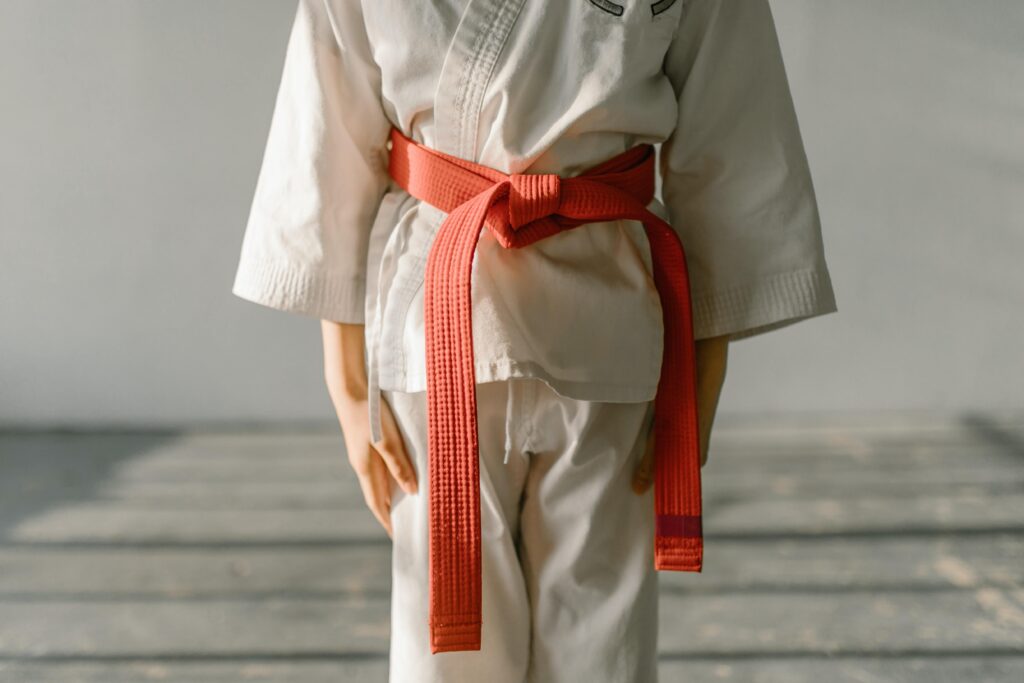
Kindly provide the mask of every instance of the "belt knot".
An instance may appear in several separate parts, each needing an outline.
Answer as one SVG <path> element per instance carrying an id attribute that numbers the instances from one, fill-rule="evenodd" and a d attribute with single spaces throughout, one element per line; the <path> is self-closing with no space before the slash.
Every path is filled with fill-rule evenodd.
<path id="1" fill-rule="evenodd" d="M 516 174 L 509 174 L 509 190 L 508 205 L 509 221 L 513 229 L 518 229 L 536 220 L 557 212 L 561 199 L 561 177 L 556 174 Z"/>

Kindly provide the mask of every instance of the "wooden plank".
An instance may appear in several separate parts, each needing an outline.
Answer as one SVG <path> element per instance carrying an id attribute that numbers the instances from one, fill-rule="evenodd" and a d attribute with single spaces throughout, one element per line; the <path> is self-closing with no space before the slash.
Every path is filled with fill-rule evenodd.
<path id="1" fill-rule="evenodd" d="M 294 500 L 332 500 L 359 492 L 358 481 L 347 465 L 337 467 L 293 468 L 288 471 L 257 467 L 243 476 L 244 464 L 234 466 L 239 474 L 232 477 L 230 466 L 198 468 L 192 471 L 149 473 L 145 476 L 112 476 L 101 481 L 81 480 L 72 476 L 60 482 L 58 478 L 66 472 L 54 472 L 55 478 L 45 483 L 19 481 L 13 476 L 0 484 L 0 493 L 7 499 L 30 499 L 33 495 L 60 494 L 66 497 L 93 497 L 124 500 L 173 499 L 185 495 L 205 496 L 230 495 L 241 500 L 272 499 L 286 496 Z M 968 488 L 999 494 L 1010 492 L 1024 493 L 1024 468 L 1018 466 L 996 467 L 967 462 L 942 466 L 896 466 L 875 467 L 842 463 L 752 468 L 719 461 L 702 469 L 705 490 L 734 491 L 741 494 L 788 493 L 800 495 L 815 491 L 862 494 L 875 492 L 906 497 L 908 486 L 918 493 L 939 493 Z"/>
<path id="2" fill-rule="evenodd" d="M 154 681 L 167 683 L 387 683 L 388 662 L 384 656 L 371 657 L 341 658 L 325 661 L 296 659 L 284 662 L 257 658 L 222 662 L 193 662 L 177 660 L 139 660 L 90 662 L 14 661 L 0 662 L 0 683 L 143 683 Z"/>
<path id="3" fill-rule="evenodd" d="M 895 657 L 875 658 L 866 656 L 853 658 L 790 658 L 737 660 L 728 658 L 685 660 L 663 660 L 659 667 L 659 679 L 668 683 L 676 681 L 743 683 L 876 683 L 896 681 L 903 683 L 963 683 L 967 681 L 982 681 L 986 683 L 1016 683 L 1024 678 L 1024 657 L 943 657 L 936 659 L 917 657 Z M 148 681 L 167 683 L 236 683 L 244 681 L 283 683 L 386 683 L 388 664 L 383 658 L 356 660 L 311 661 L 298 659 L 290 662 L 259 660 L 219 662 L 192 662 L 177 660 L 135 660 L 124 662 L 0 662 L 0 682 L 13 683 L 141 683 Z"/>
<path id="4" fill-rule="evenodd" d="M 684 591 L 689 594 L 738 592 L 809 591 L 836 593 L 862 589 L 923 591 L 950 587 L 975 588 L 989 585 L 1015 587 L 1024 584 L 1024 536 L 1017 534 L 1001 535 L 968 535 L 949 537 L 903 537 L 805 538 L 723 541 L 711 541 L 706 544 L 704 569 L 701 573 L 659 572 L 659 582 L 663 591 Z"/>
<path id="5" fill-rule="evenodd" d="M 306 430 L 268 429 L 230 429 L 206 432 L 185 430 L 93 431 L 52 432 L 42 431 L 0 431 L 0 453 L 38 458 L 52 455 L 71 456 L 78 458 L 115 459 L 122 453 L 148 454 L 157 457 L 163 454 L 173 458 L 183 453 L 197 459 L 221 455 L 236 455 L 254 458 L 278 459 L 284 457 L 301 458 L 305 456 L 324 457 L 337 453 L 342 434 L 338 427 L 310 427 Z"/>
<path id="6" fill-rule="evenodd" d="M 223 600 L 200 599 L 169 602 L 136 601 L 8 603 L 3 606 L 4 617 L 0 622 L 0 657 L 53 656 L 154 657 L 221 657 L 286 659 L 290 657 L 383 655 L 387 653 L 389 633 L 389 600 L 381 598 L 338 600 L 311 599 Z"/>
<path id="7" fill-rule="evenodd" d="M 65 596 L 91 600 L 124 596 L 142 596 L 158 599 L 203 596 L 265 596 L 269 594 L 327 594 L 332 596 L 387 595 L 391 584 L 391 549 L 389 544 L 335 548 L 246 548 L 162 549 L 130 547 L 101 549 L 0 548 L 0 601 L 16 599 L 60 599 Z"/>
<path id="8" fill-rule="evenodd" d="M 1024 656 L 982 657 L 893 657 L 875 658 L 869 653 L 850 657 L 791 658 L 787 657 L 742 659 L 726 658 L 703 660 L 662 661 L 659 667 L 659 679 L 668 683 L 680 681 L 742 683 L 963 683 L 971 682 L 998 683 L 1018 683 L 1024 679 Z"/>
<path id="9" fill-rule="evenodd" d="M 337 462 L 345 460 L 342 434 L 337 431 L 326 434 L 227 433 L 221 434 L 28 434 L 0 433 L 0 452 L 5 462 L 44 462 L 51 460 L 97 464 L 117 463 L 129 458 L 152 466 L 193 467 L 224 462 L 286 466 Z M 819 434 L 812 431 L 795 430 L 784 438 L 774 438 L 758 432 L 748 433 L 741 429 L 729 429 L 716 424 L 710 447 L 712 454 L 730 458 L 757 458 L 761 463 L 778 457 L 797 456 L 817 459 L 874 458 L 878 460 L 940 458 L 959 454 L 972 459 L 985 456 L 995 462 L 1023 448 L 1014 438 L 1024 444 L 1024 437 L 980 434 L 974 431 L 959 431 L 948 434 L 931 435 L 912 432 L 896 437 L 890 435 L 874 438 L 833 430 Z"/>
<path id="10" fill-rule="evenodd" d="M 818 411 L 803 413 L 788 411 L 782 413 L 724 412 L 716 416 L 716 424 L 726 433 L 762 440 L 774 438 L 812 438 L 839 433 L 863 438 L 912 435 L 919 439 L 949 440 L 957 438 L 975 437 L 980 433 L 995 431 L 1024 437 L 1024 417 L 1019 408 L 1003 412 L 987 411 L 983 414 L 966 414 L 962 412 L 884 410 L 874 411 L 847 411 L 823 413 Z"/>
<path id="11" fill-rule="evenodd" d="M 848 476 L 864 470 L 871 470 L 910 480 L 929 469 L 949 470 L 950 476 L 976 469 L 1011 472 L 1020 467 L 1018 458 L 1010 458 L 1002 453 L 960 449 L 917 455 L 892 451 L 874 450 L 861 455 L 845 454 L 827 454 L 812 450 L 801 452 L 793 448 L 775 453 L 756 451 L 749 456 L 739 452 L 725 453 L 712 450 L 704 470 L 712 477 L 719 472 L 725 473 L 753 469 L 769 475 L 782 474 L 808 476 Z"/>
<path id="12" fill-rule="evenodd" d="M 781 443 L 823 450 L 862 450 L 867 446 L 900 450 L 922 446 L 985 445 L 1007 449 L 1008 444 L 1024 444 L 1024 414 L 971 416 L 931 413 L 912 414 L 887 411 L 878 413 L 786 414 L 770 415 L 720 413 L 717 418 L 712 447 L 729 449 L 738 445 L 746 453 L 771 450 Z M 0 432 L 0 453 L 31 452 L 38 457 L 59 449 L 80 454 L 106 454 L 109 458 L 123 451 L 154 452 L 165 448 L 177 452 L 191 452 L 199 457 L 232 453 L 254 458 L 278 459 L 285 455 L 291 458 L 334 454 L 339 451 L 341 433 L 336 423 L 325 421 L 289 428 L 285 426 L 268 428 L 261 425 L 213 426 L 203 429 L 145 431 L 85 431 L 55 432 L 7 429 Z"/>
<path id="13" fill-rule="evenodd" d="M 997 506 L 990 497 L 977 495 L 907 497 L 903 499 L 885 498 L 868 498 L 836 500 L 830 498 L 789 500 L 785 499 L 744 501 L 738 500 L 707 506 L 705 513 L 706 527 L 712 535 L 805 534 L 911 534 L 925 532 L 947 532 L 959 530 L 996 530 L 1021 531 L 1024 515 L 1024 495 L 1000 495 Z"/>
<path id="14" fill-rule="evenodd" d="M 894 592 L 877 595 L 870 591 L 832 595 L 817 594 L 664 595 L 662 599 L 659 638 L 660 653 L 667 656 L 702 656 L 765 657 L 879 653 L 895 655 L 1024 654 L 1024 593 L 991 589 L 935 591 L 926 594 Z M 308 599 L 224 600 L 198 599 L 169 602 L 135 601 L 10 603 L 4 606 L 4 618 L 0 623 L 0 657 L 54 656 L 155 657 L 265 657 L 274 658 L 383 654 L 388 650 L 389 600 L 376 598 L 341 600 Z"/>
<path id="15" fill-rule="evenodd" d="M 386 594 L 390 589 L 391 548 L 387 544 L 333 548 L 233 548 L 171 549 L 128 547 L 122 548 L 0 548 L 0 599 L 51 599 L 138 596 L 169 599 L 179 596 L 263 596 L 275 592 L 286 594 Z M 878 538 L 715 541 L 708 544 L 703 573 L 660 572 L 659 579 L 662 590 L 688 593 L 793 591 L 842 592 L 859 589 L 924 591 L 952 587 L 970 588 L 1024 585 L 1024 537 L 1017 535 L 968 535 L 945 538 Z"/>
<path id="16" fill-rule="evenodd" d="M 129 516 L 119 504 L 92 501 L 68 504 L 34 514 L 10 526 L 5 539 L 23 543 L 77 543 L 88 542 L 189 543 L 248 542 L 292 544 L 299 543 L 335 543 L 387 539 L 384 532 L 366 507 L 354 502 L 351 510 L 338 511 L 302 510 L 166 510 L 136 509 Z M 829 498 L 793 500 L 773 499 L 721 501 L 705 507 L 706 531 L 710 539 L 757 535 L 888 534 L 942 533 L 984 530 L 1020 531 L 1024 517 L 1024 494 L 999 496 L 997 506 L 989 496 L 974 495 L 835 500 Z"/>
<path id="17" fill-rule="evenodd" d="M 925 474 L 930 467 L 938 470 L 934 476 L 941 476 L 946 469 L 950 478 L 979 470 L 1012 473 L 1020 468 L 1017 460 L 991 454 L 985 458 L 960 449 L 925 454 L 889 453 L 874 451 L 862 455 L 826 453 L 814 451 L 804 453 L 788 450 L 770 458 L 758 452 L 756 465 L 741 453 L 724 453 L 714 450 L 704 471 L 713 474 L 740 474 L 751 469 L 801 475 L 890 471 L 914 476 Z M 349 478 L 354 476 L 344 454 L 328 458 L 309 458 L 292 461 L 278 461 L 240 456 L 213 456 L 202 459 L 153 459 L 142 455 L 120 459 L 109 469 L 96 472 L 117 482 L 150 481 L 160 482 L 229 481 L 262 482 L 312 480 L 322 476 Z M 27 479 L 51 472 L 90 473 L 95 464 L 90 460 L 70 455 L 45 463 L 24 463 L 5 456 L 2 461 L 10 476 Z"/>
<path id="18" fill-rule="evenodd" d="M 177 482 L 204 481 L 258 481 L 279 482 L 354 479 L 355 475 L 343 453 L 332 459 L 309 459 L 285 462 L 217 456 L 200 463 L 194 463 L 183 460 L 156 461 L 144 459 L 137 459 L 122 463 L 118 468 L 116 481 L 154 481 Z"/>
<path id="19" fill-rule="evenodd" d="M 93 498 L 123 505 L 126 514 L 132 514 L 136 508 L 170 509 L 271 509 L 290 510 L 313 509 L 349 509 L 363 505 L 360 487 L 353 477 L 302 481 L 246 481 L 228 478 L 212 481 L 197 480 L 177 481 L 116 480 L 72 486 L 51 483 L 47 488 L 18 486 L 12 478 L 0 485 L 0 519 L 26 511 L 30 513 L 40 506 L 40 496 L 48 490 L 66 500 Z M 704 471 L 703 488 L 709 508 L 720 501 L 773 499 L 816 498 L 836 499 L 893 497 L 906 498 L 908 486 L 918 495 L 937 496 L 996 496 L 1024 491 L 1024 467 L 1003 469 L 970 467 L 952 468 L 924 468 L 906 477 L 896 477 L 890 472 L 861 468 L 838 476 L 820 472 L 778 472 L 771 474 L 749 468 L 715 471 L 710 466 Z"/>
<path id="20" fill-rule="evenodd" d="M 384 530 L 366 507 L 354 505 L 352 509 L 339 511 L 219 510 L 138 510 L 128 516 L 120 506 L 99 502 L 83 502 L 45 511 L 27 518 L 11 527 L 5 537 L 8 542 L 33 543 L 96 543 L 163 544 L 272 544 L 284 547 L 294 545 L 390 542 Z"/>
<path id="21" fill-rule="evenodd" d="M 890 592 L 879 595 L 872 591 L 828 595 L 796 592 L 788 594 L 663 595 L 660 605 L 659 646 L 663 655 L 726 655 L 735 657 L 821 654 L 836 655 L 857 655 L 871 652 L 896 654 L 1007 653 L 1024 654 L 1024 592 L 982 589 L 975 591 L 956 590 L 921 593 Z"/>
<path id="22" fill-rule="evenodd" d="M 203 461 L 175 460 L 150 460 L 142 456 L 131 457 L 103 467 L 69 456 L 46 465 L 18 463 L 6 457 L 1 461 L 5 474 L 0 483 L 0 491 L 6 496 L 25 495 L 32 492 L 59 491 L 73 495 L 80 491 L 114 491 L 142 487 L 165 487 L 196 485 L 219 485 L 267 487 L 279 484 L 286 487 L 337 485 L 356 480 L 344 455 L 329 459 L 308 459 L 290 462 L 278 462 L 242 457 L 212 457 Z M 1007 480 L 1021 486 L 1022 477 L 1019 462 L 1001 456 L 985 459 L 959 451 L 924 456 L 892 456 L 882 453 L 872 453 L 862 457 L 787 453 L 753 463 L 740 455 L 712 452 L 708 465 L 703 470 L 704 479 L 710 484 L 761 477 L 780 478 L 809 485 L 826 485 L 849 481 L 849 486 L 887 482 L 989 483 Z"/>

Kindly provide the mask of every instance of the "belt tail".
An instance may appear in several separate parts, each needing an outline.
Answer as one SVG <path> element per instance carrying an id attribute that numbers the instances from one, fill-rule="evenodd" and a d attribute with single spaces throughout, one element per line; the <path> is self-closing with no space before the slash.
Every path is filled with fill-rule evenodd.
<path id="1" fill-rule="evenodd" d="M 662 305 L 665 328 L 663 363 L 655 405 L 655 502 L 656 522 L 654 555 L 656 569 L 701 572 L 703 550 L 700 450 L 696 386 L 696 363 L 688 276 L 682 243 L 672 227 L 659 218 L 645 223 L 651 245 L 655 279 Z"/>
<path id="2" fill-rule="evenodd" d="M 471 274 L 476 245 L 494 191 L 487 192 L 451 212 L 440 227 L 429 254 L 426 274 L 425 313 L 428 418 L 429 542 L 430 601 L 429 606 L 429 628 L 432 653 L 481 649 L 482 613 L 482 552 L 479 462 L 474 359 L 472 332 Z"/>

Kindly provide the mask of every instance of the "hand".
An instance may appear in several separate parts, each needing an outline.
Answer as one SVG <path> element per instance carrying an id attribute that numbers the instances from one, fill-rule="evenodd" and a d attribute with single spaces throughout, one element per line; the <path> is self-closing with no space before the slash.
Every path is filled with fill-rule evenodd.
<path id="1" fill-rule="evenodd" d="M 362 325 L 340 323 L 324 320 L 322 324 L 325 380 L 342 430 L 349 461 L 356 474 L 367 505 L 389 536 L 393 539 L 390 515 L 392 477 L 409 494 L 417 493 L 417 482 L 415 470 L 410 461 L 399 428 L 387 403 L 381 396 L 381 414 L 382 440 L 372 443 L 369 422 L 369 407 L 364 359 L 364 329 Z"/>
<path id="2" fill-rule="evenodd" d="M 727 362 L 728 334 L 718 337 L 696 340 L 697 390 L 697 406 L 699 433 L 700 459 L 701 468 L 706 464 L 708 457 L 708 445 L 722 385 L 724 381 Z M 653 419 L 649 427 L 644 453 L 634 472 L 632 487 L 637 494 L 643 494 L 653 482 L 654 472 L 654 438 Z"/>

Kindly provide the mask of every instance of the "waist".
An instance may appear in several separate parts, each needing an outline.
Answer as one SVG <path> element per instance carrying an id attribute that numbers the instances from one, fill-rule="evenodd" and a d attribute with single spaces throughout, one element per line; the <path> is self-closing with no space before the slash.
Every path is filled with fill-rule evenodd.
<path id="1" fill-rule="evenodd" d="M 448 215 L 457 209 L 464 210 L 461 218 L 486 227 L 505 248 L 519 248 L 568 229 L 591 223 L 616 220 L 646 220 L 649 215 L 642 207 L 654 205 L 661 210 L 653 212 L 664 220 L 664 207 L 654 197 L 655 184 L 654 149 L 650 144 L 638 145 L 585 170 L 580 174 L 565 177 L 548 173 L 506 173 L 488 166 L 429 148 L 410 139 L 396 128 L 391 128 L 388 172 L 394 183 L 412 196 Z"/>

